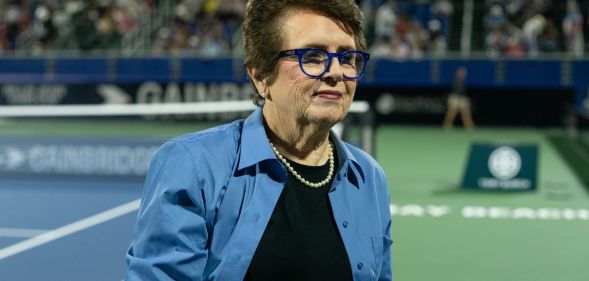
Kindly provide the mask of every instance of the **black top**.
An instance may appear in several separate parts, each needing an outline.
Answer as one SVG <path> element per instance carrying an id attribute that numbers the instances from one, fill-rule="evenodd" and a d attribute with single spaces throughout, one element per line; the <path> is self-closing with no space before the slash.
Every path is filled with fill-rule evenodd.
<path id="1" fill-rule="evenodd" d="M 327 281 L 331 280 L 338 281 L 352 280 L 352 275 L 350 263 L 331 210 L 328 194 L 334 175 L 329 183 L 318 189 L 314 189 L 303 184 L 289 174 L 282 192 L 279 198 L 272 215 L 253 257 L 244 280 L 249 281 L 286 281 L 290 280 L 295 281 Z M 304 178 L 312 182 L 322 181 L 327 176 L 329 167 L 329 160 L 325 165 L 316 167 L 303 165 L 289 161 L 293 168 Z M 337 166 L 337 156 L 334 149 L 334 162 Z"/>
<path id="2" fill-rule="evenodd" d="M 462 96 L 466 96 L 466 88 L 465 81 L 463 77 L 455 76 L 457 77 L 454 77 L 452 93 L 456 95 Z"/>

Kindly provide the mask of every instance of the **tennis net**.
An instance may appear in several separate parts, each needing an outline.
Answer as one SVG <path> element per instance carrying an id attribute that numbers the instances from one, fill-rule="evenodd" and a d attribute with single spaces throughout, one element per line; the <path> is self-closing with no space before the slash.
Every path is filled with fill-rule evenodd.
<path id="1" fill-rule="evenodd" d="M 229 101 L 186 103 L 143 104 L 71 105 L 37 105 L 15 106 L 0 106 L 0 132 L 17 134 L 38 135 L 49 134 L 54 135 L 146 137 L 156 137 L 165 138 L 184 133 L 201 130 L 219 124 L 244 117 L 257 108 L 249 99 L 240 101 Z M 374 153 L 374 115 L 368 103 L 363 101 L 354 101 L 346 118 L 333 129 L 347 141 L 361 148 L 370 154 Z"/>

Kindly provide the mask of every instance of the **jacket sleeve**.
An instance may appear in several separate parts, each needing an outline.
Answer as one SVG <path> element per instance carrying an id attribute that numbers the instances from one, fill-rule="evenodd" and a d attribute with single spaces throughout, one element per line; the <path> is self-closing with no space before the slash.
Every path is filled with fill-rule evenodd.
<path id="1" fill-rule="evenodd" d="M 384 246 L 381 268 L 380 275 L 378 279 L 380 281 L 391 281 L 392 279 L 392 272 L 391 249 L 391 245 L 393 241 L 390 238 L 390 231 L 388 230 L 386 231 L 385 232 L 384 239 L 384 243 L 383 248 Z M 388 226 L 390 227 L 390 224 L 391 220 L 389 220 L 389 222 Z"/>
<path id="2" fill-rule="evenodd" d="M 390 190 L 388 185 L 387 180 L 383 172 L 381 175 L 381 181 L 378 186 L 382 187 L 379 200 L 379 204 L 381 208 L 381 216 L 382 220 L 384 241 L 383 242 L 383 254 L 380 275 L 378 278 L 379 281 L 392 281 L 392 269 L 391 250 L 391 246 L 393 242 L 390 235 L 391 221 L 390 204 Z"/>
<path id="3" fill-rule="evenodd" d="M 162 146 L 152 160 L 145 183 L 133 241 L 127 253 L 127 264 L 126 281 L 145 280 L 201 280 L 208 255 L 207 247 L 208 235 L 204 212 L 205 208 L 204 201 L 200 192 L 203 181 L 199 180 L 193 157 L 183 144 L 179 142 L 171 141 Z"/>

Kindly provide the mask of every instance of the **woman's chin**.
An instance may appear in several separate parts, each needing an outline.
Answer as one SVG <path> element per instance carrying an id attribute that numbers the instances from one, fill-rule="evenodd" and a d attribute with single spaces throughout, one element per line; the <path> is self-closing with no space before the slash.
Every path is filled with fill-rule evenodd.
<path id="1" fill-rule="evenodd" d="M 308 116 L 308 120 L 312 122 L 313 123 L 332 126 L 333 125 L 341 121 L 345 116 L 340 107 L 340 109 L 339 110 L 335 110 L 313 111 L 309 112 Z"/>

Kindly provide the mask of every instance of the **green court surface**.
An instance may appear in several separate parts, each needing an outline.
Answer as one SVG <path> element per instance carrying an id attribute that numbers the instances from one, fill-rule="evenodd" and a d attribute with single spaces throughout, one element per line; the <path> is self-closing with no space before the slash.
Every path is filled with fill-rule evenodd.
<path id="1" fill-rule="evenodd" d="M 436 127 L 379 126 L 376 137 L 376 158 L 386 172 L 391 190 L 391 212 L 393 216 L 392 237 L 395 241 L 392 248 L 394 281 L 589 281 L 589 194 L 550 139 L 559 130 L 480 128 L 470 132 L 459 129 L 444 131 Z M 474 142 L 503 142 L 537 144 L 539 148 L 539 160 L 538 191 L 532 192 L 462 191 L 459 187 L 466 163 L 470 146 Z M 124 121 L 64 122 L 55 123 L 51 121 L 37 122 L 27 121 L 5 122 L 0 125 L 0 135 L 33 135 L 101 136 L 146 137 L 166 138 L 211 126 L 211 123 L 184 123 Z"/>
<path id="2" fill-rule="evenodd" d="M 589 280 L 589 269 L 586 265 L 589 258 L 589 197 L 587 192 L 548 140 L 544 131 L 529 129 L 478 129 L 474 131 L 457 130 L 446 132 L 436 128 L 396 127 L 381 127 L 377 140 L 377 157 L 387 174 L 392 193 L 393 213 L 393 266 L 395 280 L 422 281 L 430 280 L 465 281 L 576 281 Z M 463 191 L 459 189 L 470 146 L 474 142 L 496 142 L 533 143 L 539 146 L 539 159 L 538 192 L 517 192 Z"/>

